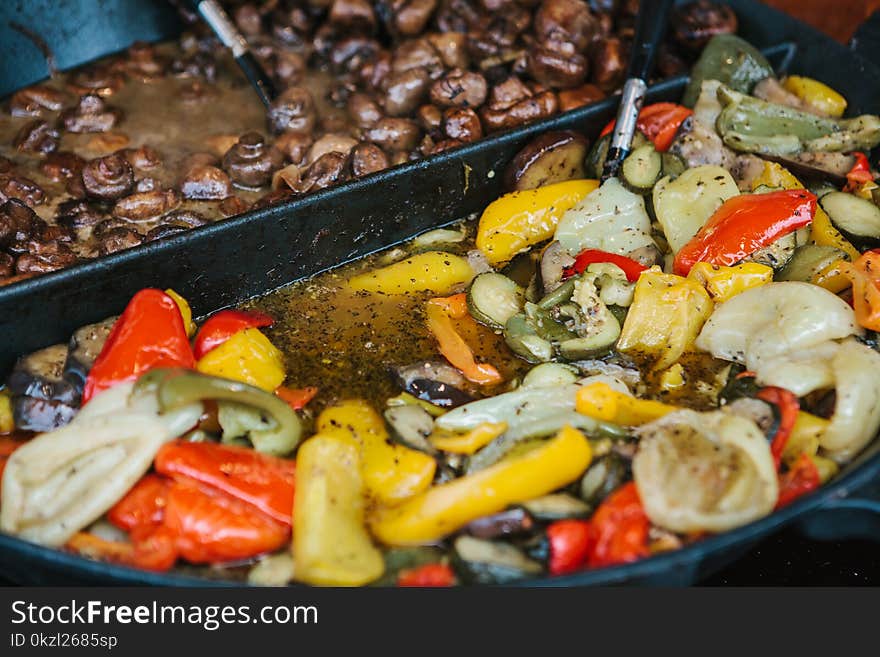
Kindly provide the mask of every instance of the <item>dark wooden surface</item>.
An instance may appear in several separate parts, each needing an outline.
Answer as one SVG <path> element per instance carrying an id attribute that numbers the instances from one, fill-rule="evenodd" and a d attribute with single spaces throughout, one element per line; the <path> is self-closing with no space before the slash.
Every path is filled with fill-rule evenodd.
<path id="1" fill-rule="evenodd" d="M 783 10 L 825 32 L 841 42 L 848 41 L 857 27 L 874 11 L 880 8 L 880 0 L 762 0 L 767 4 Z"/>

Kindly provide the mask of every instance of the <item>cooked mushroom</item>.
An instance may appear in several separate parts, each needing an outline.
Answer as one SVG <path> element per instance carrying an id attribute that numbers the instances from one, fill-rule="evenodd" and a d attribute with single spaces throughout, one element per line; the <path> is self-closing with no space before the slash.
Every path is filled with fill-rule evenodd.
<path id="1" fill-rule="evenodd" d="M 15 270 L 15 260 L 11 254 L 0 251 L 0 277 L 9 277 L 13 275 Z"/>
<path id="2" fill-rule="evenodd" d="M 450 139 L 462 142 L 470 142 L 478 140 L 482 137 L 482 128 L 479 117 L 473 109 L 462 107 L 451 107 L 444 112 L 443 117 L 443 130 Z"/>
<path id="3" fill-rule="evenodd" d="M 391 117 L 401 117 L 409 115 L 420 105 L 427 94 L 430 86 L 430 76 L 426 69 L 421 67 L 416 67 L 397 73 L 393 73 L 388 79 L 385 93 L 384 106 L 385 112 Z"/>
<path id="4" fill-rule="evenodd" d="M 77 105 L 61 113 L 60 121 L 66 131 L 76 133 L 92 133 L 109 131 L 122 119 L 122 111 L 108 105 L 99 95 L 88 94 L 81 97 Z"/>
<path id="5" fill-rule="evenodd" d="M 375 143 L 387 151 L 408 151 L 414 148 L 418 143 L 420 132 L 417 124 L 407 119 L 397 118 L 383 118 L 370 129 L 366 131 L 364 135 L 367 140 Z"/>
<path id="6" fill-rule="evenodd" d="M 46 85 L 37 85 L 17 91 L 10 100 L 10 112 L 12 116 L 22 117 L 26 116 L 39 117 L 46 113 L 61 110 L 68 99 L 67 94 Z"/>
<path id="7" fill-rule="evenodd" d="M 47 121 L 36 119 L 21 128 L 14 139 L 13 144 L 18 151 L 26 152 L 47 154 L 57 150 L 60 136 L 58 132 Z"/>
<path id="8" fill-rule="evenodd" d="M 429 42 L 440 56 L 444 65 L 451 69 L 457 68 L 462 69 L 468 68 L 469 63 L 469 59 L 466 47 L 466 36 L 464 33 L 453 31 L 428 33 L 427 38 Z"/>
<path id="9" fill-rule="evenodd" d="M 74 153 L 69 151 L 57 151 L 47 155 L 47 156 L 40 165 L 40 171 L 48 178 L 54 182 L 59 182 L 81 174 L 81 170 L 85 165 L 85 160 Z"/>
<path id="10" fill-rule="evenodd" d="M 13 396 L 25 396 L 39 399 L 60 401 L 71 404 L 78 404 L 82 389 L 75 381 L 70 381 L 64 378 L 64 365 L 68 355 L 67 345 L 59 344 L 45 348 L 21 358 L 17 361 L 7 381 L 7 387 Z"/>
<path id="11" fill-rule="evenodd" d="M 376 24 L 376 18 L 371 3 L 366 0 L 333 0 L 329 13 L 329 22 L 351 32 L 360 32 L 371 33 Z"/>
<path id="12" fill-rule="evenodd" d="M 223 168 L 229 175 L 235 185 L 247 188 L 260 187 L 270 182 L 272 172 L 281 166 L 283 156 L 280 151 L 267 145 L 262 136 L 256 132 L 248 132 L 241 136 L 235 145 L 227 151 L 223 158 Z"/>
<path id="13" fill-rule="evenodd" d="M 19 199 L 9 199 L 0 206 L 0 248 L 7 248 L 11 243 L 29 239 L 37 234 L 41 221 L 34 211 Z"/>
<path id="14" fill-rule="evenodd" d="M 351 151 L 351 164 L 352 172 L 355 177 L 359 177 L 380 171 L 389 167 L 389 161 L 387 156 L 382 149 L 374 144 L 368 143 L 360 143 Z"/>
<path id="15" fill-rule="evenodd" d="M 145 234 L 144 241 L 152 241 L 174 236 L 185 232 L 189 229 L 179 225 L 173 225 L 163 224 L 152 229 Z"/>
<path id="16" fill-rule="evenodd" d="M 575 51 L 571 44 L 566 44 L 565 48 L 558 47 L 552 48 L 537 46 L 530 49 L 527 58 L 527 66 L 529 74 L 536 80 L 544 85 L 561 88 L 572 88 L 582 84 L 586 78 L 589 71 L 589 61 L 581 54 Z"/>
<path id="17" fill-rule="evenodd" d="M 269 125 L 272 132 L 277 134 L 286 131 L 310 133 L 316 124 L 316 111 L 312 94 L 306 87 L 296 86 L 287 89 L 274 100 L 269 108 L 268 117 Z"/>
<path id="18" fill-rule="evenodd" d="M 544 133 L 530 142 L 526 147 L 519 151 L 508 166 L 505 175 L 506 188 L 514 190 L 527 190 L 558 182 L 585 177 L 584 161 L 587 154 L 589 143 L 581 134 L 568 131 Z"/>
<path id="19" fill-rule="evenodd" d="M 349 161 L 348 155 L 334 151 L 330 151 L 320 156 L 306 171 L 296 189 L 299 193 L 306 193 L 329 187 L 347 179 L 349 175 L 348 165 Z"/>
<path id="20" fill-rule="evenodd" d="M 78 94 L 96 94 L 100 96 L 107 96 L 113 94 L 121 88 L 125 81 L 123 76 L 109 65 L 102 63 L 97 63 L 78 70 L 70 79 L 68 86 Z"/>
<path id="21" fill-rule="evenodd" d="M 684 48 L 691 51 L 700 51 L 712 37 L 721 34 L 734 34 L 738 26 L 738 21 L 735 12 L 728 6 L 706 0 L 700 0 L 679 6 L 671 18 L 671 23 L 675 40 Z"/>
<path id="22" fill-rule="evenodd" d="M 492 131 L 514 127 L 529 122 L 552 115 L 558 107 L 558 101 L 555 94 L 550 91 L 535 93 L 515 76 L 510 76 L 503 82 L 492 88 L 489 101 L 481 110 L 480 115 L 487 130 Z"/>
<path id="23" fill-rule="evenodd" d="M 92 198 L 108 201 L 119 199 L 129 194 L 134 186 L 134 173 L 127 159 L 118 152 L 110 155 L 89 161 L 82 170 L 81 176 L 86 195 Z"/>
<path id="24" fill-rule="evenodd" d="M 115 252 L 135 247 L 139 245 L 144 241 L 144 237 L 134 230 L 126 227 L 117 227 L 103 232 L 99 240 L 98 249 L 99 255 L 108 255 Z"/>
<path id="25" fill-rule="evenodd" d="M 347 156 L 358 143 L 357 140 L 345 135 L 339 134 L 328 134 L 315 141 L 310 149 L 306 160 L 309 164 L 313 163 L 327 153 L 333 152 L 342 154 Z"/>
<path id="26" fill-rule="evenodd" d="M 123 153 L 133 168 L 144 170 L 149 170 L 161 166 L 162 162 L 162 157 L 156 150 L 148 145 L 143 145 L 137 148 L 126 148 Z"/>
<path id="27" fill-rule="evenodd" d="M 33 207 L 42 203 L 45 199 L 45 193 L 42 187 L 32 180 L 23 176 L 15 175 L 0 174 L 0 203 L 12 198 L 19 199 L 28 205 Z"/>
<path id="28" fill-rule="evenodd" d="M 154 45 L 141 41 L 137 41 L 128 48 L 128 60 L 125 67 L 126 72 L 131 76 L 144 81 L 154 80 L 163 77 L 168 67 L 168 62 L 157 54 Z"/>
<path id="29" fill-rule="evenodd" d="M 169 212 L 179 206 L 181 201 L 179 194 L 173 190 L 155 190 L 135 193 L 118 200 L 113 209 L 113 214 L 118 217 L 124 218 L 130 221 L 145 221 L 159 217 Z"/>
<path id="30" fill-rule="evenodd" d="M 433 84 L 430 91 L 431 102 L 440 107 L 462 107 L 479 108 L 485 101 L 488 94 L 487 82 L 484 76 L 479 73 L 466 71 L 459 69 L 453 69 L 447 73 Z"/>
<path id="31" fill-rule="evenodd" d="M 207 165 L 195 165 L 187 170 L 180 185 L 180 190 L 183 196 L 188 199 L 211 200 L 221 200 L 227 198 L 232 193 L 232 184 L 228 175 L 222 170 L 216 167 Z"/>
<path id="32" fill-rule="evenodd" d="M 93 202 L 81 199 L 73 199 L 59 204 L 55 219 L 58 224 L 71 228 L 76 229 L 95 225 L 107 218 L 107 213 L 102 210 Z"/>
<path id="33" fill-rule="evenodd" d="M 534 30 L 539 42 L 567 42 L 572 44 L 577 51 L 583 51 L 594 38 L 599 26 L 590 9 L 588 4 L 582 0 L 550 0 L 542 3 L 534 17 Z"/>
<path id="34" fill-rule="evenodd" d="M 358 92 L 350 95 L 347 100 L 347 110 L 350 117 L 358 127 L 367 128 L 375 124 L 383 116 L 382 111 L 377 102 L 367 94 Z"/>
<path id="35" fill-rule="evenodd" d="M 27 244 L 28 252 L 20 255 L 16 261 L 16 270 L 18 274 L 39 273 L 46 273 L 70 266 L 77 262 L 78 258 L 67 244 L 54 240 L 45 241 L 29 240 Z"/>
<path id="36" fill-rule="evenodd" d="M 610 92 L 618 87 L 622 81 L 625 73 L 626 55 L 622 41 L 616 37 L 609 37 L 596 40 L 590 47 L 590 65 L 592 81 L 605 92 Z"/>

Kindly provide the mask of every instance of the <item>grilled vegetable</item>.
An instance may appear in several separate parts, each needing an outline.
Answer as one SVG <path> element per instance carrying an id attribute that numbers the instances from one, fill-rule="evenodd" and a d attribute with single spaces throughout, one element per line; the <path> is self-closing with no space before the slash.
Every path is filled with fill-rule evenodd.
<path id="1" fill-rule="evenodd" d="M 602 174 L 610 145 L 612 135 L 609 133 L 597 140 L 588 154 L 585 162 L 587 175 L 599 179 Z M 636 131 L 633 137 L 632 148 L 636 149 L 650 142 L 647 137 L 640 131 Z"/>
<path id="2" fill-rule="evenodd" d="M 743 525 L 769 512 L 775 504 L 778 494 L 776 470 L 766 438 L 752 421 L 721 412 L 701 413 L 688 410 L 679 410 L 639 429 L 640 444 L 632 465 L 635 482 L 646 513 L 653 523 L 674 532 L 722 531 Z"/>
<path id="3" fill-rule="evenodd" d="M 68 345 L 67 358 L 64 365 L 64 379 L 74 383 L 82 390 L 89 372 L 103 347 L 117 318 L 114 317 L 100 322 L 82 327 L 73 334 Z"/>
<path id="4" fill-rule="evenodd" d="M 471 316 L 479 322 L 493 328 L 499 329 L 503 328 L 509 319 L 521 310 L 523 301 L 523 292 L 512 280 L 498 273 L 489 272 L 477 276 L 472 282 L 467 293 L 467 306 Z"/>
<path id="5" fill-rule="evenodd" d="M 652 400 L 640 399 L 614 389 L 605 382 L 595 382 L 581 388 L 578 392 L 576 399 L 576 408 L 578 412 L 593 418 L 621 425 L 641 425 L 655 420 L 675 411 L 676 407 Z"/>
<path id="6" fill-rule="evenodd" d="M 598 187 L 598 180 L 572 180 L 544 186 L 540 188 L 506 194 L 487 206 L 480 218 L 475 245 L 486 257 L 490 265 L 495 266 L 508 262 L 516 255 L 531 246 L 548 239 L 552 236 L 563 214 L 570 208 L 581 201 Z"/>
<path id="7" fill-rule="evenodd" d="M 433 429 L 433 418 L 425 409 L 415 405 L 396 406 L 386 409 L 384 417 L 402 443 L 409 447 L 431 454 L 435 453 L 436 449 L 427 439 Z"/>
<path id="8" fill-rule="evenodd" d="M 634 301 L 628 313 L 617 343 L 617 349 L 652 363 L 655 370 L 662 370 L 672 365 L 689 349 L 712 310 L 712 302 L 704 288 L 695 281 L 660 272 L 656 267 L 642 274 L 636 286 Z"/>
<path id="9" fill-rule="evenodd" d="M 589 144 L 581 134 L 568 131 L 544 133 L 534 139 L 516 155 L 508 166 L 505 175 L 505 185 L 508 190 L 529 190 L 560 182 L 586 178 L 584 163 Z"/>
<path id="10" fill-rule="evenodd" d="M 560 363 L 545 363 L 536 366 L 529 371 L 523 379 L 522 384 L 523 387 L 547 387 L 564 385 L 577 382 L 578 376 L 578 370 L 572 366 Z"/>
<path id="11" fill-rule="evenodd" d="M 294 531 L 293 554 L 296 566 L 295 575 L 298 580 L 311 584 L 343 586 L 354 586 L 368 583 L 381 577 L 385 567 L 381 552 L 372 544 L 364 523 L 366 490 L 362 479 L 357 445 L 341 437 L 318 434 L 305 442 L 297 454 L 297 488 L 293 512 Z"/>
<path id="12" fill-rule="evenodd" d="M 826 85 L 811 78 L 794 75 L 786 77 L 783 81 L 784 88 L 795 95 L 802 101 L 819 112 L 828 116 L 835 117 L 842 117 L 847 107 L 847 101 L 838 93 Z"/>
<path id="13" fill-rule="evenodd" d="M 111 331 L 99 355 L 89 373 L 84 387 L 82 399 L 84 405 L 97 393 L 120 383 L 134 380 L 141 374 L 154 367 L 178 367 L 191 368 L 196 365 L 178 304 L 164 292 L 153 289 L 145 289 L 135 294 Z"/>
<path id="14" fill-rule="evenodd" d="M 602 502 L 591 520 L 594 540 L 588 563 L 592 567 L 599 567 L 635 561 L 648 555 L 648 540 L 649 522 L 635 483 L 629 482 L 616 490 Z"/>
<path id="15" fill-rule="evenodd" d="M 774 273 L 771 267 L 757 263 L 749 262 L 731 267 L 712 265 L 701 261 L 692 267 L 688 277 L 701 283 L 707 289 L 714 303 L 721 303 L 742 292 L 768 283 L 773 280 Z"/>
<path id="16" fill-rule="evenodd" d="M 460 370 L 468 380 L 481 385 L 493 385 L 501 382 L 502 378 L 496 368 L 489 364 L 476 362 L 473 353 L 468 345 L 455 329 L 451 319 L 460 319 L 468 314 L 465 294 L 459 294 L 451 297 L 433 299 L 428 302 L 426 311 L 428 328 L 438 342 L 440 351 L 450 363 Z"/>
<path id="17" fill-rule="evenodd" d="M 572 207 L 563 215 L 555 232 L 555 237 L 570 254 L 574 255 L 586 249 L 597 249 L 617 254 L 625 255 L 647 246 L 655 246 L 651 236 L 651 226 L 642 197 L 629 191 L 615 178 L 611 178 L 597 190 Z"/>
<path id="18" fill-rule="evenodd" d="M 593 546 L 593 533 L 590 523 L 582 520 L 562 520 L 552 523 L 546 530 L 549 551 L 548 568 L 551 575 L 559 575 L 576 571 L 586 564 Z"/>
<path id="19" fill-rule="evenodd" d="M 753 46 L 737 36 L 724 34 L 713 37 L 704 49 L 691 71 L 690 80 L 682 101 L 685 106 L 692 107 L 696 104 L 704 80 L 717 80 L 740 92 L 750 93 L 757 82 L 774 75 L 774 71 L 764 56 Z"/>
<path id="20" fill-rule="evenodd" d="M 497 438 L 505 432 L 508 426 L 506 422 L 499 423 L 483 423 L 464 434 L 453 434 L 449 435 L 441 433 L 431 436 L 431 443 L 435 448 L 449 453 L 470 455 L 476 452 Z"/>
<path id="21" fill-rule="evenodd" d="M 662 159 L 660 154 L 650 143 L 636 149 L 624 160 L 621 172 L 622 182 L 629 190 L 639 194 L 648 194 L 662 173 Z"/>
<path id="22" fill-rule="evenodd" d="M 374 535 L 388 545 L 408 545 L 432 542 L 453 532 L 479 517 L 499 512 L 510 505 L 517 504 L 557 489 L 576 479 L 590 463 L 591 449 L 585 437 L 577 430 L 567 427 L 546 444 L 518 457 L 509 459 L 477 473 L 436 486 L 394 507 L 380 509 L 372 516 L 371 525 Z"/>
<path id="23" fill-rule="evenodd" d="M 674 138 L 682 123 L 693 113 L 690 109 L 673 103 L 662 102 L 648 105 L 642 108 L 639 114 L 637 123 L 638 129 L 653 145 L 657 152 L 664 152 L 668 150 Z M 613 131 L 616 121 L 612 120 L 603 130 L 600 136 L 610 135 Z M 633 147 L 633 152 L 642 149 L 642 145 Z"/>
<path id="24" fill-rule="evenodd" d="M 705 165 L 686 170 L 674 180 L 668 177 L 663 178 L 655 185 L 652 196 L 654 212 L 672 251 L 677 252 L 689 242 L 726 200 L 740 195 L 736 183 L 728 171 L 720 166 Z"/>
<path id="25" fill-rule="evenodd" d="M 880 266 L 880 254 L 876 251 L 868 251 L 860 256 L 851 264 L 845 263 L 841 265 L 841 270 L 851 282 L 853 287 L 853 303 L 856 319 L 860 326 L 875 331 L 880 330 L 880 276 L 877 271 Z"/>
<path id="26" fill-rule="evenodd" d="M 244 383 L 180 369 L 155 369 L 141 377 L 136 384 L 136 390 L 155 393 L 161 411 L 172 410 L 192 403 L 212 400 L 244 405 L 272 419 L 267 423 L 263 417 L 256 428 L 250 423 L 242 429 L 241 419 L 234 423 L 232 416 L 233 411 L 229 410 L 225 418 L 228 425 L 238 424 L 234 433 L 246 433 L 256 449 L 272 454 L 286 454 L 293 451 L 301 438 L 302 429 L 300 420 L 288 405 L 276 396 Z"/>
<path id="27" fill-rule="evenodd" d="M 510 318 L 505 325 L 503 333 L 507 346 L 517 355 L 531 363 L 540 363 L 550 361 L 554 353 L 553 344 L 540 336 L 535 328 L 528 320 L 524 313 L 519 313 Z"/>
<path id="28" fill-rule="evenodd" d="M 624 484 L 630 475 L 629 464 L 620 456 L 613 452 L 594 461 L 581 479 L 579 492 L 582 500 L 589 506 L 591 510 L 596 508 L 607 496 Z"/>
<path id="29" fill-rule="evenodd" d="M 828 215 L 833 225 L 852 243 L 863 248 L 871 248 L 880 245 L 880 208 L 872 202 L 852 194 L 841 192 L 832 192 L 823 196 L 820 202 L 822 208 Z"/>
<path id="30" fill-rule="evenodd" d="M 880 142 L 880 116 L 864 115 L 850 119 L 833 119 L 820 117 L 788 107 L 771 103 L 739 93 L 728 87 L 721 86 L 717 94 L 724 108 L 718 118 L 716 126 L 725 144 L 736 151 L 786 157 L 790 157 L 803 152 L 842 152 L 871 149 Z"/>
<path id="31" fill-rule="evenodd" d="M 846 253 L 832 246 L 822 246 L 815 244 L 807 244 L 797 248 L 792 257 L 785 266 L 775 276 L 776 280 L 785 281 L 815 282 L 817 276 L 833 264 L 848 258 Z"/>
<path id="32" fill-rule="evenodd" d="M 460 536 L 453 544 L 453 562 L 462 579 L 467 582 L 483 584 L 502 584 L 542 574 L 543 569 L 539 563 L 528 558 L 521 551 L 509 544 L 492 542 L 468 536 Z"/>
<path id="33" fill-rule="evenodd" d="M 501 512 L 474 520 L 465 527 L 464 531 L 478 539 L 493 539 L 524 534 L 532 530 L 535 525 L 535 521 L 528 511 L 522 507 L 514 507 Z"/>
<path id="34" fill-rule="evenodd" d="M 536 519 L 540 521 L 553 521 L 572 518 L 584 518 L 589 515 L 590 509 L 582 500 L 563 492 L 544 496 L 523 502 L 522 506 Z"/>
<path id="35" fill-rule="evenodd" d="M 816 196 L 804 190 L 787 190 L 764 194 L 744 195 L 733 197 L 725 202 L 689 242 L 682 247 L 675 256 L 674 271 L 681 276 L 687 275 L 693 265 L 700 261 L 716 265 L 733 265 L 812 221 L 816 207 Z"/>
<path id="36" fill-rule="evenodd" d="M 427 454 L 390 441 L 382 418 L 365 402 L 358 400 L 351 400 L 341 402 L 324 410 L 317 419 L 316 426 L 319 433 L 347 440 L 359 448 L 359 462 L 364 486 L 369 495 L 381 503 L 392 504 L 398 503 L 423 491 L 431 484 L 436 468 L 436 461 Z"/>
<path id="37" fill-rule="evenodd" d="M 222 310 L 212 315 L 200 328 L 193 343 L 194 358 L 200 359 L 211 350 L 219 346 L 234 335 L 248 328 L 259 328 L 271 326 L 274 320 L 269 316 L 263 313 L 249 311 L 229 310 Z"/>
<path id="38" fill-rule="evenodd" d="M 59 344 L 40 350 L 18 360 L 14 366 L 7 382 L 8 389 L 14 396 L 25 396 L 43 400 L 51 400 L 73 404 L 79 401 L 80 390 L 75 384 L 63 378 L 64 366 L 68 353 L 67 346 Z"/>
<path id="39" fill-rule="evenodd" d="M 422 291 L 430 292 L 434 294 L 447 294 L 469 283 L 474 274 L 470 265 L 465 258 L 441 251 L 430 251 L 409 257 L 399 262 L 353 277 L 349 281 L 350 287 L 355 290 L 386 294 L 405 294 Z"/>

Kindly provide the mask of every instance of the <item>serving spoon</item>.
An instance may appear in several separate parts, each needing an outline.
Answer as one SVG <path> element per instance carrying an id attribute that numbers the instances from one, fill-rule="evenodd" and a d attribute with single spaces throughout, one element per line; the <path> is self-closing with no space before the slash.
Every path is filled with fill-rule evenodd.
<path id="1" fill-rule="evenodd" d="M 237 64 L 249 81 L 266 107 L 270 107 L 271 103 L 277 96 L 277 90 L 274 84 L 257 61 L 251 52 L 247 41 L 237 28 L 224 9 L 220 6 L 216 0 L 191 0 L 190 4 L 199 13 L 225 46 L 230 49 Z"/>
<path id="2" fill-rule="evenodd" d="M 610 145 L 601 176 L 603 182 L 612 177 L 617 176 L 623 161 L 630 152 L 639 114 L 647 91 L 647 79 L 651 74 L 659 45 L 665 33 L 669 16 L 674 0 L 642 0 L 639 6 L 634 40 L 627 71 L 627 80 L 623 89 Z"/>

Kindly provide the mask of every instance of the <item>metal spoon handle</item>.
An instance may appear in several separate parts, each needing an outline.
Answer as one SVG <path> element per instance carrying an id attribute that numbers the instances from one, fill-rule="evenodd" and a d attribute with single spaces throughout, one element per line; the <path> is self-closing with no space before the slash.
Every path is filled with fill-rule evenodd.
<path id="1" fill-rule="evenodd" d="M 192 4 L 212 29 L 224 45 L 230 49 L 238 65 L 257 92 L 262 102 L 268 107 L 277 95 L 277 91 L 273 83 L 250 51 L 248 43 L 223 8 L 214 0 L 193 0 Z"/>
<path id="2" fill-rule="evenodd" d="M 669 13 L 675 0 L 642 0 L 638 11 L 636 30 L 628 68 L 627 80 L 623 88 L 614 130 L 602 174 L 602 181 L 618 175 L 621 164 L 630 151 L 637 124 L 639 113 L 642 107 L 647 89 L 647 80 L 652 70 L 659 45 L 665 34 Z"/>

